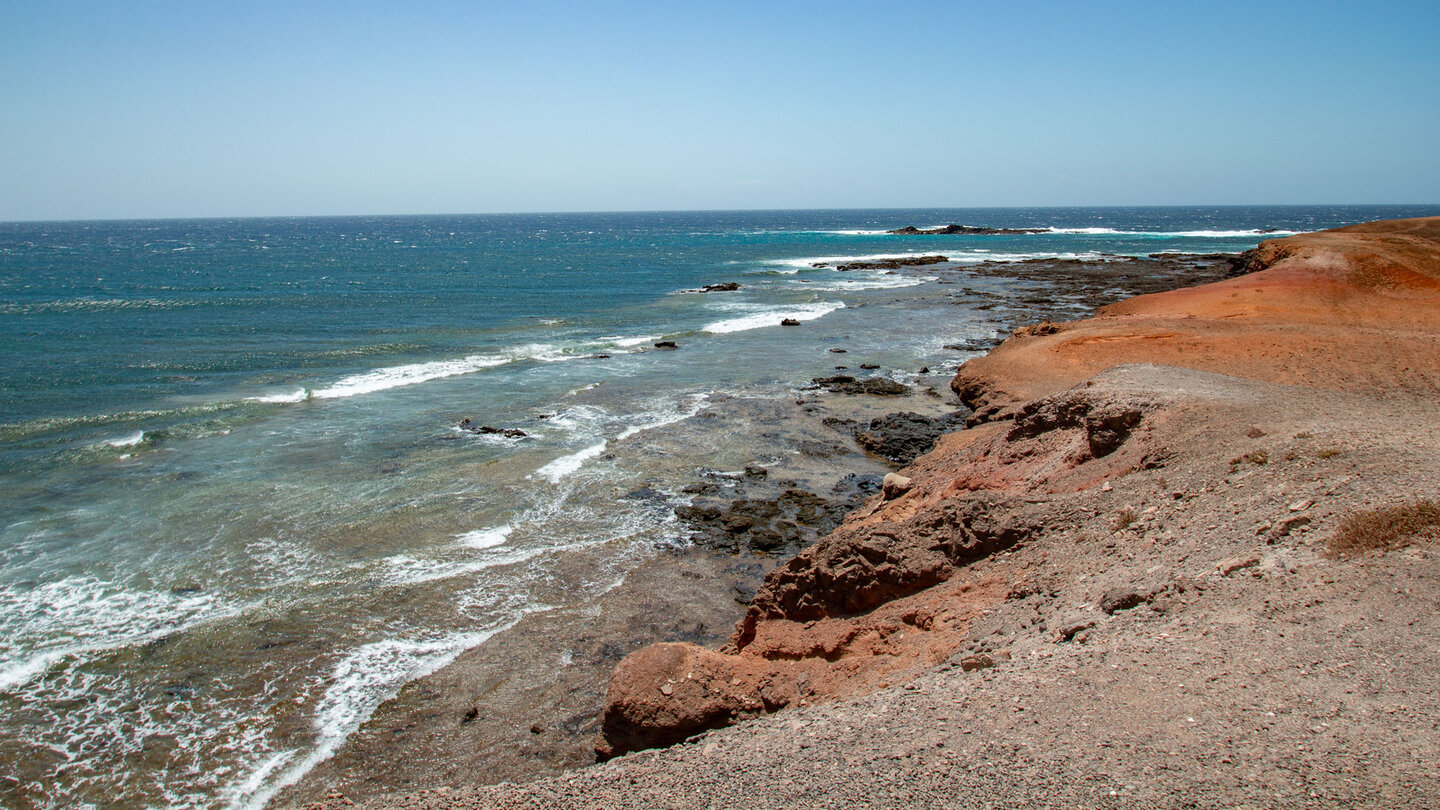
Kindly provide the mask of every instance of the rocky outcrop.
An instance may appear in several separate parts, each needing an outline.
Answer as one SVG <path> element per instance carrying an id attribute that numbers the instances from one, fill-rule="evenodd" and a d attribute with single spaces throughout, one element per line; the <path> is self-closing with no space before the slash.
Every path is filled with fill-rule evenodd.
<path id="1" fill-rule="evenodd" d="M 861 379 L 848 375 L 835 375 L 830 377 L 814 378 L 811 383 L 834 393 L 855 395 L 890 396 L 908 396 L 911 392 L 911 387 L 883 377 L 872 377 Z"/>
<path id="2" fill-rule="evenodd" d="M 1046 233 L 1049 229 L 1041 228 L 999 228 L 984 226 L 966 226 L 955 224 L 928 229 L 921 229 L 914 226 L 907 226 L 886 232 L 897 235 L 1020 235 Z"/>
<path id="3" fill-rule="evenodd" d="M 526 432 L 517 428 L 499 428 L 488 425 L 475 426 L 470 418 L 465 418 L 457 425 L 460 429 L 480 435 L 499 435 L 509 438 L 524 438 L 528 436 Z"/>
<path id="4" fill-rule="evenodd" d="M 875 260 L 861 261 L 832 264 L 825 262 L 818 262 L 810 265 L 815 268 L 833 267 L 840 271 L 867 270 L 894 270 L 908 267 L 927 266 L 946 263 L 950 261 L 948 257 L 941 255 L 927 255 L 915 257 L 898 257 Z"/>
<path id="5" fill-rule="evenodd" d="M 792 551 L 837 527 L 846 515 L 878 488 L 878 480 L 856 479 L 848 483 L 842 480 L 834 489 L 834 497 L 829 498 L 797 488 L 787 488 L 779 496 L 767 498 L 718 498 L 702 485 L 692 503 L 676 507 L 675 514 L 690 530 L 690 542 L 729 552 L 744 550 L 767 553 Z"/>
<path id="6" fill-rule="evenodd" d="M 855 430 L 854 435 L 861 447 L 899 466 L 907 465 L 917 457 L 929 451 L 940 435 L 960 429 L 964 425 L 966 414 L 958 412 L 938 417 L 930 417 L 911 412 L 897 412 L 873 419 L 867 424 Z"/>
<path id="7" fill-rule="evenodd" d="M 632 654 L 617 670 L 608 691 L 597 752 L 603 759 L 636 749 L 669 744 L 709 729 L 806 701 L 826 700 L 862 693 L 882 683 L 906 679 L 959 651 L 972 622 L 1007 594 L 1006 578 L 969 571 L 972 566 L 1035 540 L 1070 507 L 1016 494 L 1024 491 L 1066 490 L 1113 474 L 1118 465 L 1131 466 L 1146 455 L 1142 448 L 1127 447 L 1156 403 L 1107 388 L 1084 388 L 1037 403 L 1014 436 L 984 425 L 968 444 L 952 444 L 911 467 L 917 477 L 887 475 L 885 492 L 870 499 L 870 507 L 852 512 L 844 524 L 768 574 L 726 647 L 718 652 L 681 644 L 652 647 Z M 1105 452 L 1090 450 L 1097 441 Z"/>
<path id="8" fill-rule="evenodd" d="M 1009 655 L 988 639 L 1032 625 L 1032 644 L 1084 645 L 1104 624 L 1144 610 L 1160 616 L 1216 578 L 1264 577 L 1286 565 L 1245 547 L 1290 542 L 1313 527 L 1312 499 L 1293 500 L 1295 488 L 1338 489 L 1316 477 L 1308 459 L 1329 460 L 1336 450 L 1311 448 L 1305 424 L 1348 412 L 1346 402 L 1384 403 L 1384 392 L 1413 395 L 1395 414 L 1429 401 L 1440 386 L 1440 218 L 1376 224 L 1264 243 L 1255 253 L 1253 273 L 1200 287 L 1139 297 L 1108 308 L 1095 319 L 1022 330 L 989 355 L 964 365 L 951 387 L 977 412 L 966 430 L 945 434 L 905 471 L 906 485 L 891 487 L 768 576 L 724 649 L 710 650 L 683 644 L 658 645 L 627 656 L 610 683 L 598 752 L 602 757 L 681 740 L 699 732 L 792 705 L 850 696 L 909 679 L 944 660 L 957 660 L 965 673 L 1001 668 Z M 1165 550 L 1177 537 L 1155 517 L 1170 512 L 1179 528 L 1190 525 L 1193 500 L 1205 509 L 1182 552 Z M 1289 463 L 1293 478 L 1247 489 L 1247 476 Z M 1293 405 L 1300 389 L 1276 383 L 1305 385 L 1332 395 Z M 1258 429 L 1250 419 L 1279 420 L 1282 406 L 1292 410 L 1278 428 Z M 1114 482 L 1135 481 L 1125 487 L 1137 501 L 1122 501 Z M 1196 573 L 1162 573 L 1183 563 Z"/>

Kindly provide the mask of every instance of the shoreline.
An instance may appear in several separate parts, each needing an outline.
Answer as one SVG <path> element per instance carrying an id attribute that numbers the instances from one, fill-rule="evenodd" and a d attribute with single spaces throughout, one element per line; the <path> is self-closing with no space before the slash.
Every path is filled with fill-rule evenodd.
<path id="1" fill-rule="evenodd" d="M 374 797 L 421 784 L 534 779 L 590 764 L 606 680 L 622 655 L 656 641 L 724 642 L 765 574 L 788 556 L 785 550 L 757 555 L 729 547 L 663 551 L 606 594 L 589 604 L 531 616 L 432 675 L 408 684 L 329 759 L 320 763 L 297 784 L 279 791 L 274 806 L 302 804 L 338 789 L 355 798 Z M 1236 257 L 1227 254 L 1084 262 L 1045 259 L 1015 264 L 925 267 L 919 275 L 933 279 L 927 298 L 944 297 L 947 284 L 963 283 L 961 300 L 985 293 L 960 279 L 996 276 L 1036 290 L 1055 284 L 1061 298 L 1030 293 L 995 299 L 1012 308 L 1006 319 L 1014 324 L 1049 319 L 1078 301 L 1093 306 L 1118 299 L 1117 290 L 1150 291 L 1231 275 Z M 773 411 L 770 416 L 747 420 L 787 438 L 802 453 L 841 454 L 830 478 L 803 476 L 802 488 L 826 494 L 841 476 L 868 473 L 876 479 L 896 467 L 857 447 L 854 433 L 884 414 L 918 411 L 939 418 L 959 407 L 945 389 L 952 367 L 918 375 L 913 396 L 885 397 L 832 392 L 816 386 L 762 406 L 723 402 L 709 410 L 733 420 L 735 407 Z M 851 346 L 852 354 L 835 354 L 835 375 L 913 375 L 914 371 L 875 369 L 865 363 L 863 347 Z M 545 690 L 522 688 L 508 682 L 518 671 L 521 681 L 554 680 Z M 546 659 L 558 650 L 570 654 L 561 668 Z M 972 347 L 955 345 L 949 350 L 974 353 Z M 769 486 L 771 499 L 786 487 Z M 684 617 L 657 623 L 655 616 Z M 699 494 L 697 503 L 715 502 Z"/>
<path id="2" fill-rule="evenodd" d="M 1265 243 L 1261 272 L 1209 285 L 1128 300 L 1089 320 L 1023 332 L 958 374 L 953 386 L 981 415 L 906 470 L 911 489 L 850 516 L 845 525 L 771 574 L 726 651 L 665 644 L 628 657 L 611 684 L 607 719 L 765 716 L 667 749 L 624 755 L 604 765 L 541 781 L 388 797 L 375 807 L 728 806 L 786 807 L 865 796 L 883 806 L 996 806 L 1021 800 L 1039 806 L 1222 806 L 1238 802 L 1422 806 L 1434 803 L 1439 682 L 1428 651 L 1440 646 L 1429 602 L 1440 561 L 1422 536 L 1408 548 L 1349 559 L 1329 553 L 1325 542 L 1341 521 L 1383 504 L 1440 492 L 1435 336 L 1440 333 L 1440 219 L 1348 228 Z M 923 662 L 905 682 L 857 677 L 876 656 Z M 938 530 L 954 535 L 958 543 L 926 557 Z M 867 567 L 854 554 L 869 546 L 880 552 Z M 1276 333 L 1291 339 L 1271 351 Z"/>

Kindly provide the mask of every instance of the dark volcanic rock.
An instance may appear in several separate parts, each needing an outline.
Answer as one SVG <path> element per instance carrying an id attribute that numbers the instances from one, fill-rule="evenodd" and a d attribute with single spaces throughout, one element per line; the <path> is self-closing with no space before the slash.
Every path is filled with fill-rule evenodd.
<path id="1" fill-rule="evenodd" d="M 734 282 L 721 283 L 703 286 L 700 291 L 705 293 L 716 292 L 723 292 L 736 291 L 741 289 L 741 284 Z"/>
<path id="2" fill-rule="evenodd" d="M 874 476 L 857 476 L 852 474 L 838 481 L 829 498 L 801 489 L 788 488 L 775 498 L 746 498 L 722 499 L 715 490 L 703 490 L 692 504 L 675 507 L 675 515 L 691 529 L 691 540 L 698 544 L 730 552 L 749 551 L 766 553 L 791 552 L 833 530 L 845 516 L 878 488 L 878 478 Z"/>
<path id="3" fill-rule="evenodd" d="M 523 430 L 513 428 L 507 429 L 494 427 L 489 425 L 475 426 L 469 418 L 465 418 L 457 425 L 462 429 L 476 434 L 487 435 L 502 435 L 508 438 L 523 438 L 529 435 Z"/>
<path id="4" fill-rule="evenodd" d="M 780 323 L 780 325 L 785 326 L 799 326 L 801 321 L 791 318 L 784 318 Z"/>
<path id="5" fill-rule="evenodd" d="M 673 341 L 659 341 L 653 344 L 655 349 L 659 349 L 672 350 L 678 348 L 677 344 Z"/>
<path id="6" fill-rule="evenodd" d="M 886 378 L 874 377 L 861 380 L 848 375 L 837 375 L 830 377 L 812 379 L 814 384 L 835 393 L 848 394 L 865 394 L 877 396 L 905 396 L 911 393 L 910 387 Z"/>
<path id="7" fill-rule="evenodd" d="M 867 426 L 854 432 L 857 442 L 868 451 L 882 457 L 899 466 L 904 466 L 930 450 L 939 436 L 946 433 L 963 429 L 968 413 L 958 412 L 934 418 L 911 412 L 897 412 L 871 420 Z"/>
<path id="8" fill-rule="evenodd" d="M 924 266 L 945 263 L 950 261 L 947 256 L 939 255 L 927 255 L 916 257 L 900 257 L 866 261 L 849 262 L 834 265 L 835 269 L 842 271 L 877 269 L 893 270 L 905 267 Z M 812 264 L 812 267 L 827 267 L 832 265 L 821 262 Z"/>
<path id="9" fill-rule="evenodd" d="M 898 235 L 1016 235 L 1046 233 L 1049 229 L 1025 228 L 997 228 L 985 226 L 965 226 L 953 224 L 931 229 L 920 229 L 913 226 L 908 226 L 886 232 Z"/>

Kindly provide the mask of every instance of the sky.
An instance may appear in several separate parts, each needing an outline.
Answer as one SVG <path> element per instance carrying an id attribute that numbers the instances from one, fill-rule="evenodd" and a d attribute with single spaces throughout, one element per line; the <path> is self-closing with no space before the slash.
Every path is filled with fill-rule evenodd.
<path id="1" fill-rule="evenodd" d="M 723 2 L 302 2 L 0 0 L 0 220 L 576 211 L 1183 204 L 1437 203 L 1440 196 L 1440 2 L 1028 2 Z"/>

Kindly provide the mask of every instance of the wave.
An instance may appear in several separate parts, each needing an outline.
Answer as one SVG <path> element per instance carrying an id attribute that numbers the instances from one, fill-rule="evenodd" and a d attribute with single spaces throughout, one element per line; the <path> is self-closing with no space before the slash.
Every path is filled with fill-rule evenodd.
<path id="1" fill-rule="evenodd" d="M 460 559 L 420 559 L 407 555 L 397 555 L 384 559 L 382 565 L 382 584 L 389 586 L 402 585 L 412 585 L 474 574 L 484 570 L 526 562 L 536 557 L 562 549 L 541 546 L 527 549 L 496 548 L 482 549 L 487 552 L 483 556 Z"/>
<path id="2" fill-rule="evenodd" d="M 311 391 L 305 388 L 301 388 L 291 393 L 267 395 L 252 397 L 247 398 L 247 401 L 278 404 L 291 404 L 306 401 L 310 399 L 312 395 Z"/>
<path id="3" fill-rule="evenodd" d="M 316 399 L 345 398 L 417 384 L 448 377 L 466 374 L 512 362 L 513 358 L 502 355 L 473 355 L 455 360 L 433 361 L 383 368 L 344 378 L 326 387 L 312 390 L 311 396 Z"/>
<path id="4" fill-rule="evenodd" d="M 697 415 L 704 407 L 710 398 L 710 393 L 698 393 L 689 395 L 690 407 L 681 409 L 669 414 L 662 415 L 658 418 L 641 424 L 628 427 L 616 437 L 617 441 L 624 440 L 645 431 L 674 424 Z M 648 413 L 644 416 L 652 416 L 654 413 Z"/>
<path id="5" fill-rule="evenodd" d="M 105 444 L 113 448 L 121 448 L 132 447 L 142 444 L 146 439 L 146 433 L 142 430 L 128 436 L 107 440 Z"/>
<path id="6" fill-rule="evenodd" d="M 637 424 L 629 425 L 616 435 L 613 441 L 623 441 L 639 433 L 679 422 L 698 414 L 710 397 L 708 393 L 689 394 L 689 407 L 678 407 L 674 411 L 659 413 L 652 411 L 636 415 Z M 602 439 L 580 450 L 558 458 L 537 469 L 531 476 L 543 478 L 555 484 L 582 468 L 586 462 L 603 454 L 612 440 Z M 588 415 L 594 416 L 593 410 L 587 410 Z"/>
<path id="7" fill-rule="evenodd" d="M 44 417 L 25 422 L 0 423 L 0 441 L 8 441 L 42 433 L 92 426 L 103 426 L 118 423 L 160 418 L 193 416 L 215 413 L 240 407 L 245 403 L 236 401 L 199 404 L 166 409 L 140 410 L 78 416 L 66 416 Z"/>
<path id="8" fill-rule="evenodd" d="M 111 299 L 77 298 L 26 303 L 14 301 L 0 302 L 0 314 L 11 315 L 30 315 L 48 313 L 110 311 L 131 310 L 159 310 L 212 305 L 218 302 L 211 300 L 194 300 L 149 298 L 141 299 Z"/>
<path id="9" fill-rule="evenodd" d="M 573 359 L 576 355 L 567 354 L 562 348 L 547 344 L 532 344 L 497 353 L 472 355 L 457 359 L 432 361 L 382 368 L 343 378 L 328 386 L 311 390 L 310 397 L 317 399 L 345 398 L 413 385 L 449 377 L 467 374 L 523 360 L 537 360 L 546 362 Z"/>
<path id="10" fill-rule="evenodd" d="M 795 269 L 790 272 L 805 269 L 824 269 L 813 267 L 817 264 L 835 265 L 835 264 L 910 258 L 936 254 L 935 250 L 929 251 L 895 252 L 860 255 L 820 256 L 764 260 L 761 264 Z"/>
<path id="11" fill-rule="evenodd" d="M 1085 261 L 1098 262 L 1122 260 L 1130 257 L 1095 251 L 1072 252 L 993 253 L 982 251 L 977 251 L 963 255 L 952 257 L 952 261 L 959 264 L 1006 263 L 1048 260 Z"/>
<path id="12" fill-rule="evenodd" d="M 562 479 L 579 470 L 585 462 L 604 453 L 608 445 L 607 441 L 603 440 L 576 452 L 556 459 L 538 469 L 533 475 L 547 479 L 552 483 L 557 483 Z"/>
<path id="13" fill-rule="evenodd" d="M 522 361 L 551 363 L 582 359 L 593 349 L 613 347 L 632 348 L 654 340 L 652 336 L 617 336 L 597 339 L 594 344 L 563 346 L 548 344 L 531 344 L 489 354 L 477 354 L 455 359 L 431 361 L 380 368 L 345 377 L 324 387 L 248 398 L 248 401 L 271 403 L 295 403 L 313 399 L 333 399 L 346 398 L 429 382 L 434 380 L 463 375 Z"/>
<path id="14" fill-rule="evenodd" d="M 611 344 L 615 346 L 627 348 L 646 344 L 661 339 L 661 336 L 650 335 L 645 336 L 605 336 L 598 338 L 598 341 Z"/>
<path id="15" fill-rule="evenodd" d="M 1032 226 L 1044 229 L 1038 236 L 1049 234 L 1080 235 L 1106 235 L 1161 238 L 1242 238 L 1258 236 L 1271 237 L 1280 237 L 1294 235 L 1303 231 L 1272 229 L 1198 229 L 1167 231 L 1129 231 L 1105 227 Z M 797 231 L 792 233 L 811 234 L 828 234 L 848 236 L 883 236 L 892 235 L 889 229 L 834 229 L 833 230 Z M 920 228 L 924 230 L 944 227 L 944 224 Z"/>
<path id="16" fill-rule="evenodd" d="M 829 292 L 839 292 L 890 289 L 896 289 L 924 284 L 932 279 L 925 277 L 894 275 L 867 279 L 849 280 L 813 283 L 804 283 L 803 288 L 807 290 Z M 797 283 L 797 287 L 802 285 Z"/>
<path id="17" fill-rule="evenodd" d="M 760 305 L 746 305 L 755 311 L 750 315 L 713 322 L 703 327 L 702 331 L 717 334 L 731 333 L 769 327 L 778 326 L 786 319 L 801 321 L 815 320 L 837 310 L 845 308 L 845 304 L 841 302 L 819 302 L 811 304 L 764 306 Z"/>

